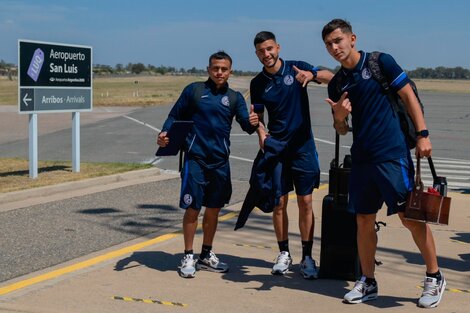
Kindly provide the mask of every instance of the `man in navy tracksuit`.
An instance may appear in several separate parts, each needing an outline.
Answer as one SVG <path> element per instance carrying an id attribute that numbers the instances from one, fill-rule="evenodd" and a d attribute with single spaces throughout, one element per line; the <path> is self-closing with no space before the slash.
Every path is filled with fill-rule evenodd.
<path id="1" fill-rule="evenodd" d="M 280 47 L 273 33 L 265 31 L 256 34 L 254 41 L 257 57 L 263 65 L 263 70 L 251 81 L 250 90 L 252 104 L 266 108 L 269 118 L 269 135 L 281 142 L 285 142 L 287 146 L 281 158 L 282 171 L 281 176 L 281 196 L 279 204 L 273 210 L 273 224 L 280 251 L 272 270 L 273 275 L 283 275 L 291 268 L 292 260 L 289 250 L 288 239 L 288 218 L 287 211 L 288 193 L 295 187 L 299 212 L 299 225 L 302 244 L 302 259 L 300 265 L 300 271 L 304 278 L 308 279 L 317 278 L 318 272 L 312 255 L 314 219 L 312 207 L 312 190 L 319 185 L 320 169 L 312 131 L 306 85 L 311 81 L 327 83 L 333 75 L 328 71 L 321 71 L 317 68 L 305 62 L 299 61 L 286 61 L 279 58 Z M 262 146 L 265 135 L 264 128 L 260 126 L 259 131 Z"/>
<path id="2" fill-rule="evenodd" d="M 258 125 L 258 115 L 252 112 L 248 114 L 245 100 L 241 94 L 230 89 L 227 82 L 232 70 L 232 58 L 222 50 L 210 56 L 208 69 L 209 79 L 204 83 L 192 83 L 185 88 L 170 113 L 157 139 L 157 144 L 162 147 L 166 146 L 171 139 L 167 135 L 167 131 L 175 120 L 193 120 L 194 124 L 188 136 L 184 147 L 186 152 L 183 170 L 180 200 L 180 207 L 186 210 L 183 220 L 183 228 L 185 249 L 179 272 L 181 277 L 190 278 L 195 276 L 196 268 L 219 272 L 228 272 L 228 265 L 221 262 L 212 251 L 212 245 L 216 230 L 219 212 L 223 206 L 229 202 L 232 190 L 230 175 L 229 159 L 230 149 L 230 133 L 232 121 L 235 116 L 242 129 L 250 134 L 254 132 Z M 193 258 L 193 243 L 198 221 L 198 216 L 202 206 L 206 206 L 203 222 L 203 241 L 202 250 L 197 261 Z"/>
<path id="3" fill-rule="evenodd" d="M 413 186 L 414 169 L 409 150 L 399 124 L 399 119 L 391 104 L 390 99 L 379 82 L 373 78 L 371 70 L 367 65 L 370 54 L 356 49 L 356 37 L 349 22 L 337 18 L 324 26 L 322 36 L 327 49 L 331 56 L 341 64 L 341 68 L 328 85 L 329 98 L 327 102 L 333 107 L 334 127 L 342 136 L 348 132 L 347 116 L 351 113 L 353 126 L 352 165 L 349 194 L 349 210 L 356 214 L 358 251 L 363 277 L 357 281 L 353 289 L 344 296 L 344 301 L 350 303 L 359 303 L 377 298 L 378 288 L 374 275 L 375 267 L 374 261 L 377 244 L 375 229 L 375 218 L 384 201 L 388 207 L 388 215 L 398 214 L 404 226 L 408 228 L 423 257 L 426 267 L 423 293 L 418 302 L 420 307 L 436 307 L 440 302 L 446 283 L 438 267 L 435 244 L 431 230 L 427 224 L 404 219 L 404 214 L 406 199 Z M 416 158 L 430 156 L 432 148 L 425 122 L 419 103 L 410 85 L 410 81 L 406 74 L 390 55 L 381 53 L 378 61 L 391 89 L 403 100 L 417 130 Z"/>

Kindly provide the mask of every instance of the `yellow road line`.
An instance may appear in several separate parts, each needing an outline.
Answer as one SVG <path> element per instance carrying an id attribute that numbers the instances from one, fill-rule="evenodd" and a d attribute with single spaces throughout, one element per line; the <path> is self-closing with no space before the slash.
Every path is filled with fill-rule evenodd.
<path id="1" fill-rule="evenodd" d="M 113 296 L 112 299 L 115 300 L 120 300 L 128 302 L 141 302 L 149 304 L 160 304 L 162 305 L 173 306 L 187 307 L 190 305 L 186 304 L 177 302 L 166 301 L 147 299 L 143 299 L 128 297 Z"/>
<path id="2" fill-rule="evenodd" d="M 238 216 L 238 212 L 232 212 L 228 213 L 222 216 L 220 216 L 218 220 L 222 222 L 223 221 L 225 221 Z"/>
<path id="3" fill-rule="evenodd" d="M 8 285 L 0 288 L 0 296 L 46 281 L 83 269 L 87 268 L 100 263 L 131 253 L 149 246 L 169 240 L 181 235 L 182 231 L 176 231 L 171 233 L 159 236 L 153 239 L 122 248 L 90 259 L 43 274 Z M 238 216 L 238 212 L 231 212 L 219 217 L 219 221 L 225 221 L 237 216 Z M 319 189 L 323 189 L 325 185 L 321 185 Z M 197 229 L 201 228 L 200 224 Z"/>
<path id="4" fill-rule="evenodd" d="M 277 248 L 278 247 L 270 246 L 257 245 L 249 244 L 242 244 L 237 243 L 237 244 L 234 245 L 241 247 L 247 247 L 261 249 L 267 249 L 276 250 Z"/>
<path id="5" fill-rule="evenodd" d="M 248 98 L 250 95 L 250 90 L 248 90 L 243 96 L 245 100 L 248 100 Z"/>
<path id="6" fill-rule="evenodd" d="M 318 189 L 318 190 L 322 190 L 328 188 L 328 184 L 321 184 Z M 296 199 L 296 197 L 297 197 L 295 193 L 292 193 L 291 195 L 290 193 L 288 198 L 289 200 Z"/>
<path id="7" fill-rule="evenodd" d="M 450 292 L 457 293 L 470 293 L 470 290 L 461 289 L 451 288 L 445 288 L 445 290 Z M 419 286 L 418 284 L 417 288 L 422 289 L 423 289 L 423 286 Z"/>
<path id="8" fill-rule="evenodd" d="M 454 242 L 460 244 L 469 244 L 467 242 L 454 239 L 452 239 L 451 242 Z"/>
<path id="9" fill-rule="evenodd" d="M 65 274 L 71 273 L 97 264 L 123 255 L 128 254 L 141 249 L 176 237 L 182 234 L 180 230 L 169 234 L 162 235 L 150 240 L 136 244 L 117 250 L 71 265 L 43 274 L 8 285 L 0 288 L 0 296 L 1 296 L 26 287 L 56 278 Z"/>

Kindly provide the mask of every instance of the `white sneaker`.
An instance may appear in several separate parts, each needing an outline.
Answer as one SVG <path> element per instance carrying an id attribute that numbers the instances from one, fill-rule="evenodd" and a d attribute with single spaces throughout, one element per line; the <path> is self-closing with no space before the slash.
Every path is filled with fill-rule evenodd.
<path id="1" fill-rule="evenodd" d="M 229 266 L 226 263 L 220 262 L 216 255 L 211 250 L 207 258 L 201 259 L 199 258 L 196 265 L 199 270 L 206 270 L 214 272 L 223 273 L 227 272 L 229 270 Z"/>
<path id="2" fill-rule="evenodd" d="M 344 302 L 354 304 L 360 303 L 368 301 L 377 299 L 378 295 L 378 287 L 377 283 L 370 284 L 365 282 L 365 277 L 363 276 L 360 280 L 356 281 L 355 285 L 354 285 L 353 289 L 344 296 Z"/>
<path id="3" fill-rule="evenodd" d="M 429 277 L 425 277 L 424 282 L 424 289 L 422 294 L 418 302 L 418 306 L 425 308 L 433 308 L 438 306 L 442 298 L 446 285 L 446 281 L 444 277 L 438 282 L 436 278 Z"/>
<path id="4" fill-rule="evenodd" d="M 193 254 L 186 254 L 181 261 L 181 266 L 179 271 L 179 275 L 184 278 L 191 278 L 195 277 L 196 271 L 196 262 L 193 258 Z"/>
<path id="5" fill-rule="evenodd" d="M 291 268 L 292 264 L 292 259 L 288 252 L 286 251 L 281 251 L 275 260 L 275 263 L 272 269 L 271 273 L 274 275 L 284 275 Z"/>
<path id="6" fill-rule="evenodd" d="M 316 266 L 315 261 L 310 256 L 306 256 L 304 260 L 300 263 L 300 272 L 302 276 L 306 279 L 317 279 L 318 277 L 318 270 Z"/>

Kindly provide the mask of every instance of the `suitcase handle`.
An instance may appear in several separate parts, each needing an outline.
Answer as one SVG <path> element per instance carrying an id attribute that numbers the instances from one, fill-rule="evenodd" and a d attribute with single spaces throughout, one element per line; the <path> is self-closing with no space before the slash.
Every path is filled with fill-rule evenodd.
<path id="1" fill-rule="evenodd" d="M 338 168 L 339 166 L 339 136 L 338 132 L 335 132 L 336 136 L 335 134 L 335 167 Z"/>
<path id="2" fill-rule="evenodd" d="M 334 164 L 336 168 L 339 168 L 339 150 L 340 136 L 338 132 L 336 130 L 335 133 L 335 159 Z M 353 130 L 351 126 L 350 128 L 349 126 L 348 131 L 352 131 Z"/>

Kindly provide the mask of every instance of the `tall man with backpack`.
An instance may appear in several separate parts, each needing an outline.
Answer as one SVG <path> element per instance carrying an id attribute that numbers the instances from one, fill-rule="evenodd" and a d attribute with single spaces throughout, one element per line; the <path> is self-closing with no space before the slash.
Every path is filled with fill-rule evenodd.
<path id="1" fill-rule="evenodd" d="M 414 168 L 406 138 L 400 127 L 400 120 L 394 107 L 392 93 L 403 101 L 416 129 L 416 158 L 431 156 L 432 147 L 419 101 L 414 92 L 409 78 L 391 56 L 385 53 L 376 56 L 379 70 L 373 68 L 374 61 L 369 61 L 372 54 L 356 50 L 356 37 L 349 22 L 339 19 L 334 19 L 325 25 L 322 32 L 322 38 L 330 55 L 341 64 L 341 68 L 329 83 L 328 90 L 329 97 L 326 101 L 330 104 L 333 112 L 334 126 L 339 134 L 344 135 L 348 132 L 348 115 L 352 114 L 353 142 L 351 150 L 353 164 L 350 178 L 349 201 L 348 210 L 356 214 L 358 252 L 363 276 L 355 284 L 352 290 L 344 296 L 344 303 L 360 303 L 377 298 L 378 286 L 374 276 L 377 241 L 375 226 L 377 212 L 385 202 L 388 207 L 387 215 L 398 213 L 403 225 L 409 229 L 426 265 L 423 294 L 417 302 L 420 307 L 436 307 L 439 303 L 446 286 L 446 282 L 438 267 L 435 244 L 431 230 L 427 224 L 404 219 L 404 211 L 407 197 L 413 186 Z M 377 78 L 378 70 L 382 73 L 386 83 Z"/>
<path id="2" fill-rule="evenodd" d="M 245 100 L 241 94 L 229 88 L 227 81 L 232 72 L 232 59 L 227 53 L 220 51 L 211 55 L 207 69 L 209 76 L 206 82 L 197 82 L 187 85 L 171 110 L 157 138 L 157 144 L 162 147 L 166 147 L 171 139 L 171 134 L 166 133 L 175 120 L 189 120 L 194 122 L 186 140 L 184 148 L 185 154 L 184 166 L 181 175 L 182 179 L 180 199 L 180 207 L 186 210 L 183 219 L 183 228 L 185 249 L 179 272 L 181 277 L 190 278 L 194 277 L 198 268 L 215 272 L 226 272 L 229 268 L 227 264 L 220 262 L 212 250 L 213 241 L 217 227 L 218 217 L 221 208 L 229 202 L 232 191 L 229 162 L 231 126 L 234 116 L 243 130 L 251 134 L 257 129 L 259 120 L 257 114 L 252 111 L 248 113 Z M 203 242 L 201 252 L 196 262 L 193 253 L 193 243 L 198 223 L 198 217 L 202 206 L 206 206 L 202 223 L 203 233 Z"/>

